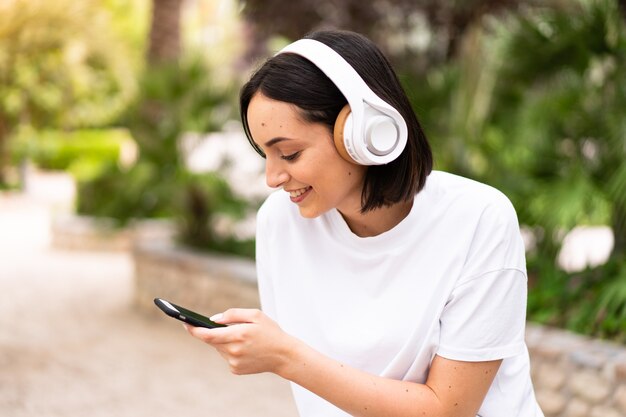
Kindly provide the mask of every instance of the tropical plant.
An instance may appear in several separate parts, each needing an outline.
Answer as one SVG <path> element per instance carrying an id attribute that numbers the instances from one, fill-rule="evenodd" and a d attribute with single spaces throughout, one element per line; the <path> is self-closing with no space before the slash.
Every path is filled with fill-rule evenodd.
<path id="1" fill-rule="evenodd" d="M 82 181 L 98 176 L 108 166 L 120 163 L 129 164 L 134 157 L 134 149 L 132 137 L 126 129 L 78 129 L 69 131 L 57 130 L 43 130 L 37 131 L 22 125 L 15 134 L 12 141 L 11 154 L 14 165 L 28 158 L 36 167 L 46 170 L 64 170 L 70 172 L 75 179 Z"/>
<path id="2" fill-rule="evenodd" d="M 626 259 L 626 119 L 623 112 L 626 107 L 626 25 L 615 0 L 579 0 L 566 9 L 553 9 L 505 20 L 496 30 L 502 60 L 498 64 L 493 102 L 500 104 L 493 111 L 493 124 L 500 127 L 488 133 L 489 145 L 498 147 L 495 152 L 510 147 L 516 156 L 502 166 L 507 172 L 515 171 L 519 185 L 515 188 L 522 219 L 526 224 L 542 226 L 547 246 L 554 246 L 562 232 L 581 224 L 610 224 L 616 237 L 612 257 Z"/>
<path id="3" fill-rule="evenodd" d="M 365 5 L 359 0 L 345 0 L 340 2 L 332 0 L 302 0 L 295 2 L 286 2 L 279 0 L 240 0 L 243 16 L 252 34 L 248 47 L 251 56 L 266 54 L 264 47 L 267 40 L 275 36 L 279 36 L 294 40 L 317 28 L 336 28 L 352 30 L 364 34 L 374 41 L 387 53 L 397 66 L 415 69 L 422 69 L 457 56 L 458 48 L 467 30 L 486 15 L 497 14 L 507 10 L 515 10 L 529 4 L 540 3 L 536 0 L 513 1 L 509 0 L 382 0 Z"/>
<path id="4" fill-rule="evenodd" d="M 615 0 L 578 0 L 556 6 L 530 9 L 523 13 L 488 19 L 468 32 L 459 60 L 430 74 L 435 92 L 449 93 L 450 100 L 443 110 L 426 112 L 426 124 L 435 128 L 431 135 L 440 166 L 494 185 L 510 197 L 517 209 L 521 223 L 533 229 L 537 246 L 529 255 L 529 274 L 534 285 L 530 295 L 529 312 L 531 318 L 594 334 L 626 339 L 626 321 L 622 320 L 626 303 L 626 274 L 624 260 L 626 256 L 626 137 L 626 24 Z M 563 236 L 577 225 L 611 225 L 615 238 L 615 244 L 609 261 L 603 266 L 572 274 L 559 270 L 555 262 Z"/>
<path id="5" fill-rule="evenodd" d="M 139 154 L 137 162 L 128 169 L 112 163 L 99 178 L 79 184 L 78 212 L 115 219 L 122 225 L 134 219 L 149 218 L 174 218 L 178 221 L 180 239 L 188 245 L 226 251 L 241 251 L 250 256 L 249 242 L 240 247 L 229 237 L 216 234 L 213 228 L 216 213 L 240 219 L 245 213 L 248 203 L 233 195 L 229 186 L 218 173 L 198 174 L 190 173 L 185 165 L 185 158 L 180 143 L 183 134 L 191 132 L 201 133 L 219 130 L 234 112 L 233 95 L 228 88 L 212 79 L 210 71 L 202 57 L 182 58 L 179 62 L 163 63 L 146 69 L 141 81 L 138 99 L 135 105 L 130 108 L 125 122 L 138 146 Z"/>
<path id="6" fill-rule="evenodd" d="M 76 1 L 61 0 L 52 2 L 41 0 L 24 1 L 18 0 L 10 0 L 0 3 L 0 19 L 3 23 L 0 27 L 0 183 L 4 181 L 3 177 L 7 160 L 7 142 L 18 126 L 29 126 L 34 129 L 49 128 L 68 129 L 106 124 L 118 117 L 132 99 L 135 89 L 133 69 L 127 58 L 129 53 L 124 44 L 111 33 L 108 15 L 95 1 Z"/>

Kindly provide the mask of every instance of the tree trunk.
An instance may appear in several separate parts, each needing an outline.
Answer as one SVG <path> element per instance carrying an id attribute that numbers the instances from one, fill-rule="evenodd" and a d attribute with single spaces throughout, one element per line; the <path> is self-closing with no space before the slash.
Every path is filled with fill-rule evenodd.
<path id="1" fill-rule="evenodd" d="M 6 184 L 7 180 L 6 175 L 6 170 L 8 166 L 8 130 L 4 121 L 0 114 L 0 185 Z"/>
<path id="2" fill-rule="evenodd" d="M 156 64 L 171 61 L 176 61 L 179 57 L 181 48 L 180 35 L 180 28 L 181 12 L 183 0 L 153 0 L 152 20 L 150 32 L 148 53 L 147 57 L 150 64 Z"/>

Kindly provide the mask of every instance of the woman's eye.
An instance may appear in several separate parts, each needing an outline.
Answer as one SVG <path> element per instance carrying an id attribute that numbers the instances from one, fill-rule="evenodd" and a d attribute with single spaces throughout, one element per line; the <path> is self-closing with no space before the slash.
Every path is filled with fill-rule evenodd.
<path id="1" fill-rule="evenodd" d="M 296 159 L 300 154 L 300 151 L 294 153 L 289 155 L 285 155 L 281 156 L 282 159 L 288 161 L 292 161 Z"/>

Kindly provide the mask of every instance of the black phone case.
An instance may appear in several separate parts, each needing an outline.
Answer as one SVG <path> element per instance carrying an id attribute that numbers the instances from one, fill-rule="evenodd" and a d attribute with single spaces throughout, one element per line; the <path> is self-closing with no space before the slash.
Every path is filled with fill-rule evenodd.
<path id="1" fill-rule="evenodd" d="M 159 298 L 155 298 L 154 301 L 155 305 L 166 314 L 171 317 L 196 327 L 202 327 L 210 329 L 220 327 L 226 327 L 226 325 L 216 323 L 204 316 L 185 308 L 179 306 L 168 301 L 168 303 L 180 312 L 171 311 Z M 188 313 L 198 316 L 200 318 L 191 317 Z"/>

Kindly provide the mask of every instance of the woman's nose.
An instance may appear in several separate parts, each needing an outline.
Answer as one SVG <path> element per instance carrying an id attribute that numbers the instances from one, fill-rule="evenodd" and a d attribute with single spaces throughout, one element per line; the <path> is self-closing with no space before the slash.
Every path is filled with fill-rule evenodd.
<path id="1" fill-rule="evenodd" d="M 279 188 L 288 181 L 289 175 L 285 169 L 281 161 L 274 161 L 268 157 L 266 160 L 266 164 L 265 168 L 266 172 L 266 182 L 269 187 L 274 188 Z"/>

